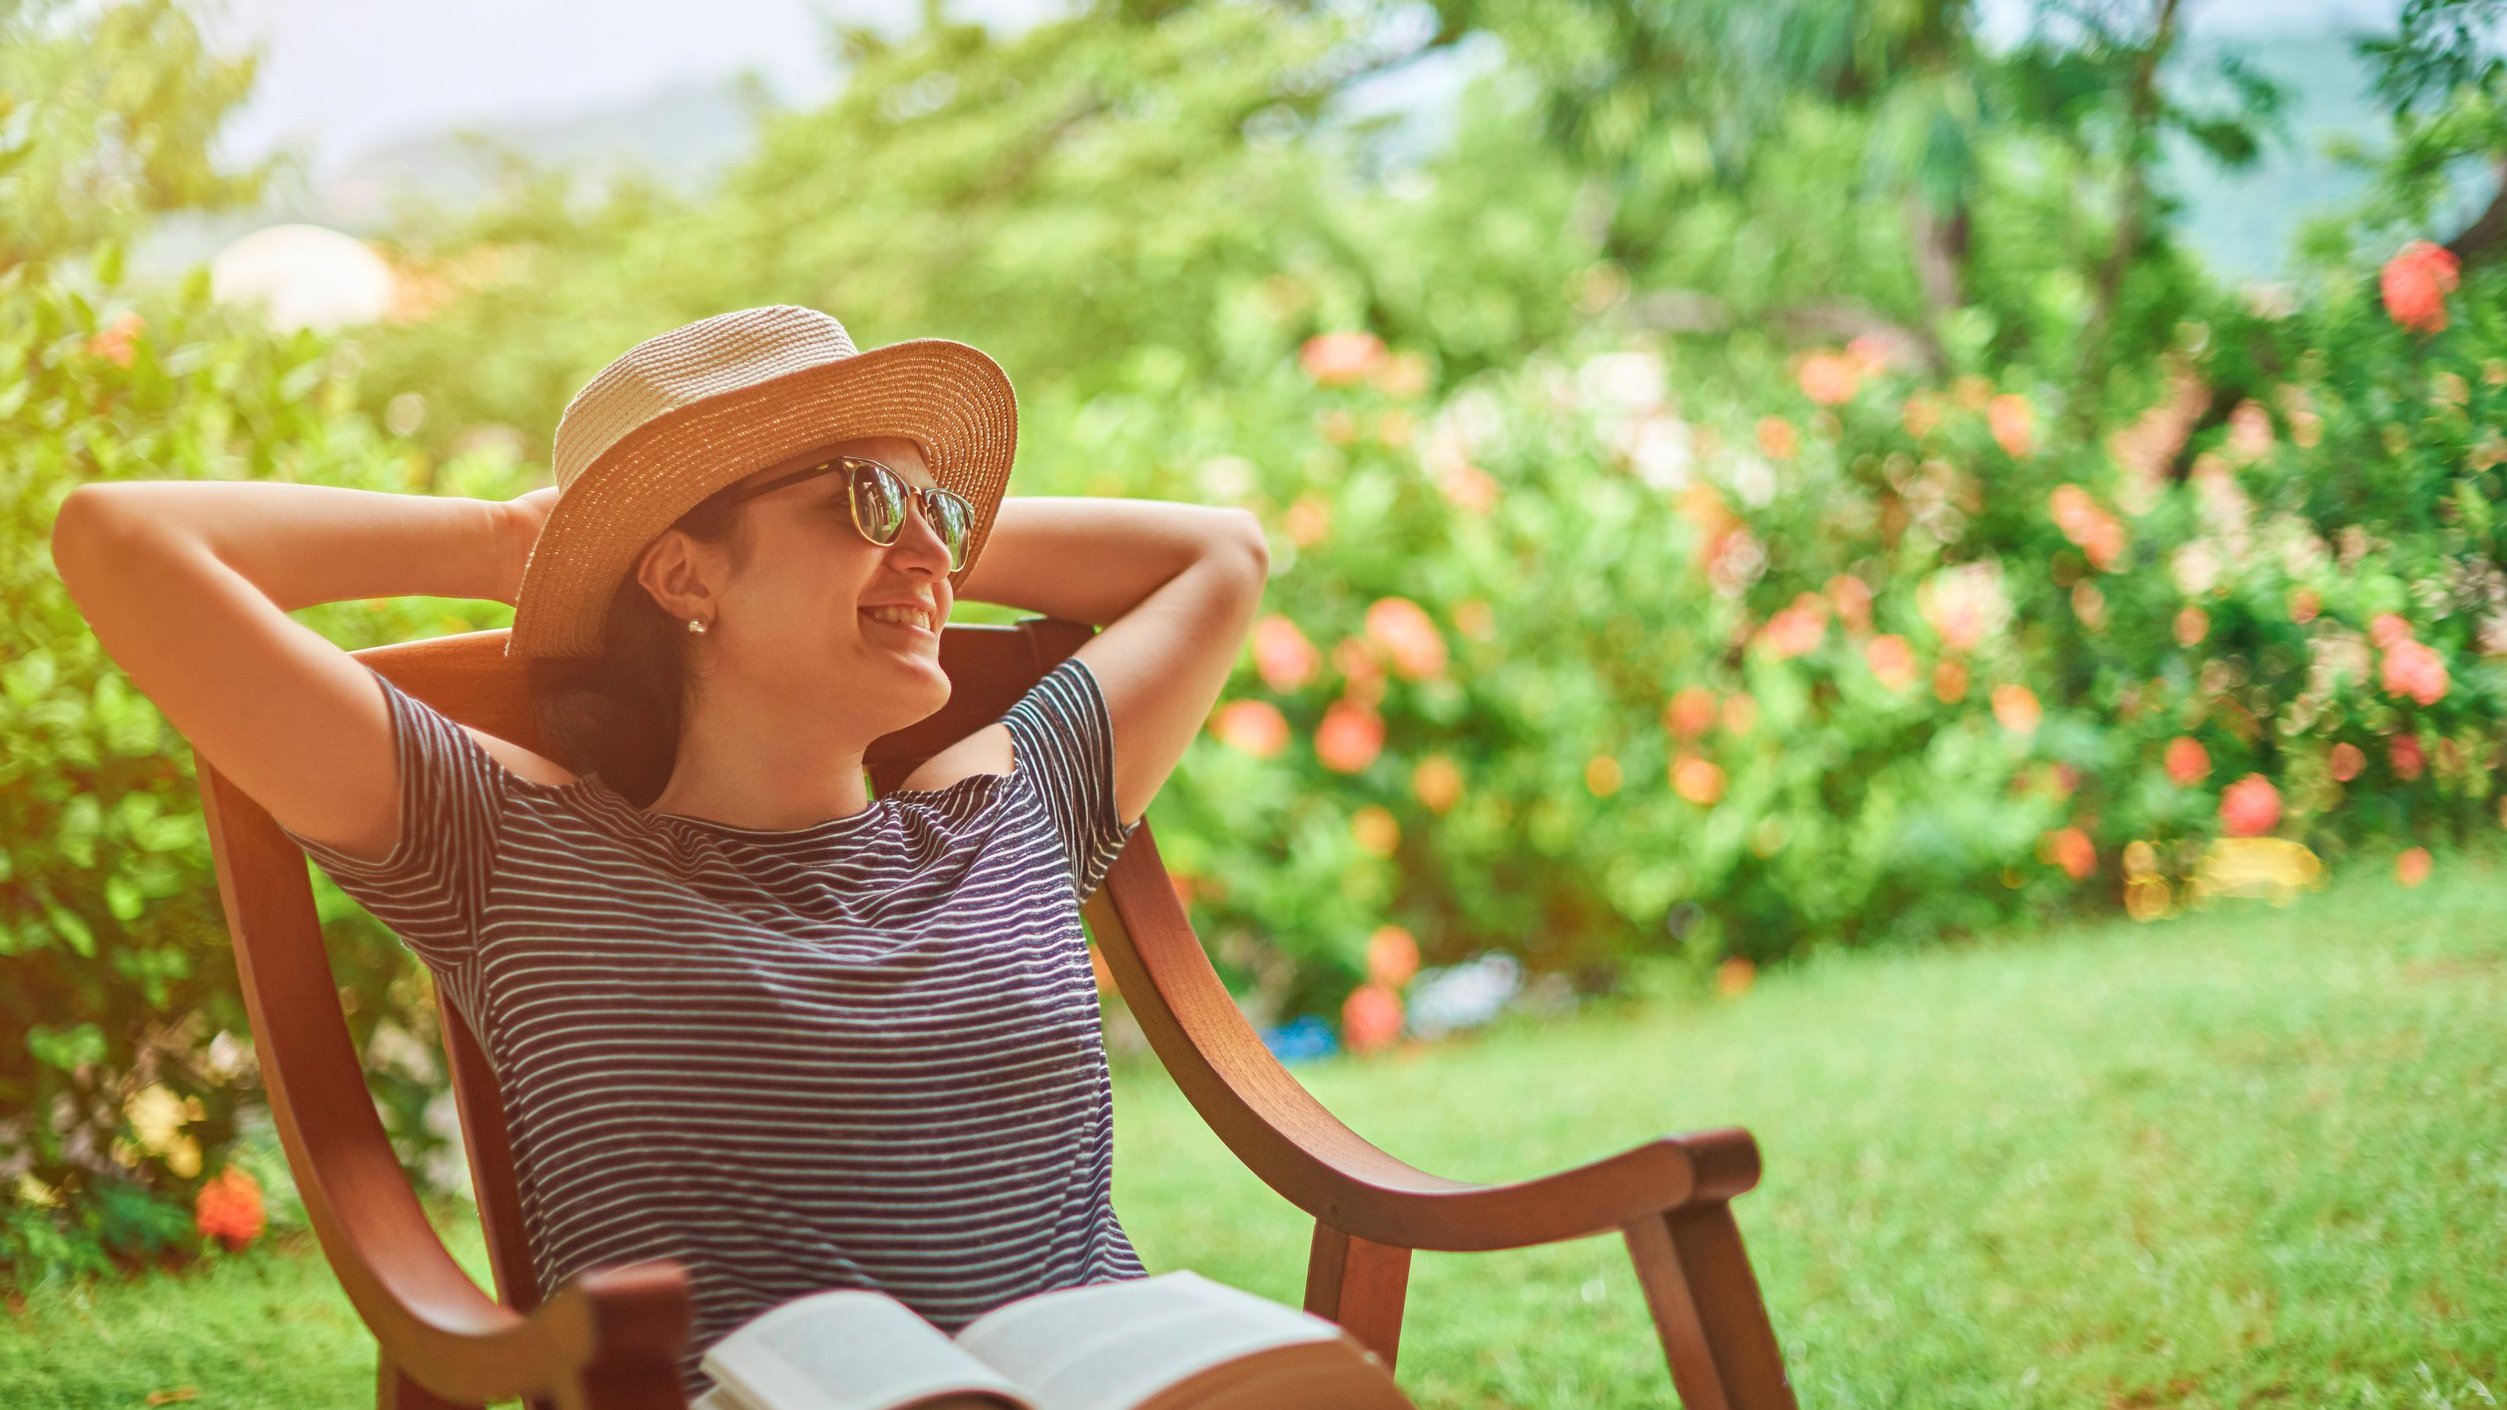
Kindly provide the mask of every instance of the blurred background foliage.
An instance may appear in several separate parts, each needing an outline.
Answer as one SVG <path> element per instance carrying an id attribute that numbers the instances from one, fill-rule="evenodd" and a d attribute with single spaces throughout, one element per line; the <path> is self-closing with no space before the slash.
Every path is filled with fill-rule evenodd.
<path id="1" fill-rule="evenodd" d="M 245 201 L 269 172 L 218 170 L 208 145 L 252 78 L 168 2 L 0 7 L 0 95 L 0 104 L 1 587 L 12 631 L 0 672 L 0 1032 L 0 1261 L 29 1279 L 197 1251 L 194 1194 L 236 1160 L 284 1184 L 268 1146 L 236 1139 L 255 1111 L 250 1054 L 186 747 L 100 653 L 51 573 L 45 542 L 61 497 L 97 478 L 263 478 L 504 499 L 548 480 L 542 452 L 572 391 L 631 342 L 728 307 L 796 301 L 836 313 L 862 345 L 946 335 L 993 352 L 1021 389 L 1023 493 L 1148 496 L 1250 507 L 1274 536 L 1267 612 L 1219 711 L 1156 807 L 1162 848 L 1223 971 L 1266 1028 L 1319 1017 L 1351 1048 L 1389 1042 L 1424 983 L 1495 951 L 1556 996 L 1683 981 L 1828 945 L 1920 942 L 2106 907 L 2163 916 L 2220 881 L 2220 839 L 2284 845 L 2239 861 L 2294 886 L 2319 865 L 2425 868 L 2425 850 L 2495 830 L 2507 614 L 2499 516 L 2507 485 L 2507 314 L 2499 300 L 2507 137 L 2496 0 L 2407 0 L 2391 28 L 2358 41 L 2386 129 L 2348 149 L 2374 172 L 2357 206 L 2293 233 L 2303 256 L 2285 281 L 2234 285 L 2186 250 L 2175 172 L 2237 169 L 2287 140 L 2287 92 L 2238 54 L 2187 44 L 2182 0 L 2040 0 L 2016 36 L 1986 43 L 1976 6 L 1945 0 L 1461 0 L 1396 6 L 1109 0 L 1007 35 L 929 9 L 911 32 L 834 31 L 845 86 L 823 105 L 766 115 L 743 156 L 696 190 L 513 160 L 484 203 L 403 210 L 377 242 L 396 279 L 390 316 L 367 327 L 281 333 L 187 278 L 134 279 L 121 252 L 154 212 Z M 430 1180 L 450 1181 L 426 976 L 395 940 L 320 880 L 345 1002 L 395 1137 Z M 1348 101 L 1372 78 L 1466 51 L 1474 74 L 1431 150 Z M 343 647 L 505 624 L 509 608 L 408 600 L 314 608 L 306 616 Z"/>

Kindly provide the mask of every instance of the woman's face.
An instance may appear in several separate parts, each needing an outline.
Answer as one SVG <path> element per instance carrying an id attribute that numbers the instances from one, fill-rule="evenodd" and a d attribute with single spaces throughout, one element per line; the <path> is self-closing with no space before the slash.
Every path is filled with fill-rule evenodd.
<path id="1" fill-rule="evenodd" d="M 715 604 L 705 637 L 702 691 L 762 692 L 787 704 L 826 707 L 883 735 L 927 717 L 947 703 L 950 684 L 939 662 L 939 631 L 953 607 L 947 546 L 915 500 L 895 543 L 882 547 L 871 542 L 854 526 L 846 475 L 829 471 L 742 503 L 749 554 L 735 572 L 722 552 L 705 555 Z M 876 437 L 844 442 L 828 450 L 880 461 L 917 488 L 935 484 L 920 448 L 911 439 Z M 923 608 L 929 625 L 879 621 L 872 608 L 899 605 Z"/>

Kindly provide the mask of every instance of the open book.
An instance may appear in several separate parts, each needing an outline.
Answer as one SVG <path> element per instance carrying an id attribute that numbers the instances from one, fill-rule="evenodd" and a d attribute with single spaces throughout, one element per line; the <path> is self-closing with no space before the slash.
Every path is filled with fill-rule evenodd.
<path id="1" fill-rule="evenodd" d="M 716 1383 L 692 1410 L 1212 1410 L 1415 1410 L 1381 1362 L 1329 1321 L 1181 1270 L 1157 1276 L 1037 1294 L 996 1308 L 950 1338 L 892 1297 L 854 1289 L 812 1294 L 760 1314 L 714 1343 L 700 1365 Z"/>

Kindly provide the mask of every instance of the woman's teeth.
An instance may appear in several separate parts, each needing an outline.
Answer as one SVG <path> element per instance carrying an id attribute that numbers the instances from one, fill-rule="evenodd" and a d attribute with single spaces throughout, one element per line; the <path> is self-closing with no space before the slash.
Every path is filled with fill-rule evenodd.
<path id="1" fill-rule="evenodd" d="M 865 614 L 879 621 L 912 626 L 928 631 L 930 627 L 928 615 L 920 609 L 904 607 L 878 607 L 864 610 Z"/>

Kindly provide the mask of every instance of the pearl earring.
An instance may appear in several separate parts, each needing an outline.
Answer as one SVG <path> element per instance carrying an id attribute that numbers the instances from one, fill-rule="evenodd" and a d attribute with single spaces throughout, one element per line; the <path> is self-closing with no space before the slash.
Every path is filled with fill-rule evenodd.
<path id="1" fill-rule="evenodd" d="M 687 624 L 688 631 L 695 634 L 703 634 L 708 630 L 707 626 L 701 619 L 691 618 Z"/>

